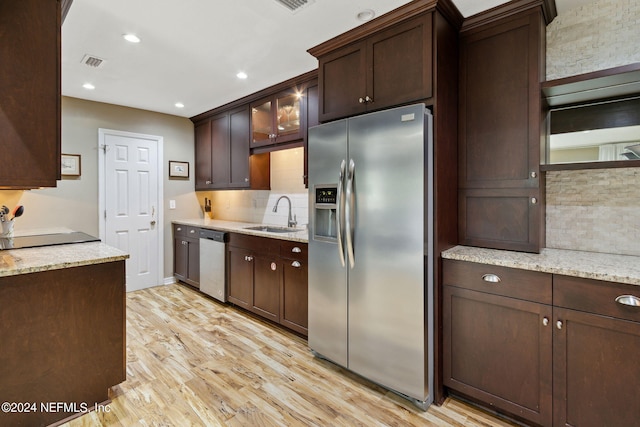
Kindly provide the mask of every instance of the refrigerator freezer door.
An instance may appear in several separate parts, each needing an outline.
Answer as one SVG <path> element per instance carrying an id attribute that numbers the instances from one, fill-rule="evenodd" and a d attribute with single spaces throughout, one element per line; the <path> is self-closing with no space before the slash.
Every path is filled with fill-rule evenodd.
<path id="1" fill-rule="evenodd" d="M 338 248 L 338 239 L 314 238 L 316 227 L 316 212 L 315 201 L 316 187 L 337 187 L 340 179 L 340 168 L 347 155 L 347 120 L 341 120 L 309 129 L 308 156 L 309 160 L 309 263 L 308 278 L 309 282 L 308 305 L 308 323 L 309 327 L 308 342 L 311 349 L 322 356 L 342 366 L 347 366 L 347 268 L 342 265 L 340 252 Z"/>
<path id="2" fill-rule="evenodd" d="M 384 386 L 422 401 L 427 394 L 426 374 L 427 364 L 426 354 L 425 267 L 425 238 L 424 129 L 425 117 L 423 105 L 413 105 L 352 118 L 349 122 L 349 164 L 353 162 L 354 175 L 349 177 L 352 190 L 351 204 L 347 210 L 347 217 L 351 218 L 353 259 L 353 267 L 349 268 L 349 302 L 348 307 L 349 369 Z"/>

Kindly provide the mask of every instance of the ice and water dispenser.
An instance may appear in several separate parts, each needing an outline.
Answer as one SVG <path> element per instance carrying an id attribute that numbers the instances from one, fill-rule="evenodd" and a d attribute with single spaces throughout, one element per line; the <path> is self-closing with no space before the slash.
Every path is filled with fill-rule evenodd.
<path id="1" fill-rule="evenodd" d="M 314 239 L 319 240 L 335 241 L 337 237 L 337 225 L 336 221 L 337 207 L 337 186 L 315 186 L 314 220 L 315 224 L 314 231 Z"/>

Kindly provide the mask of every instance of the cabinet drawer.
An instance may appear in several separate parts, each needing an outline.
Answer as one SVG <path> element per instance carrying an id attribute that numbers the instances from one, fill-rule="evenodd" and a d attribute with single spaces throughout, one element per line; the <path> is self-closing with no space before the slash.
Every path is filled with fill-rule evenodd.
<path id="1" fill-rule="evenodd" d="M 609 316 L 632 321 L 640 322 L 640 306 L 631 306 L 616 302 L 617 298 L 625 296 L 634 296 L 640 300 L 640 290 L 639 286 L 559 275 L 554 275 L 553 284 L 553 304 L 556 306 Z"/>
<path id="2" fill-rule="evenodd" d="M 174 237 L 186 237 L 187 235 L 187 228 L 189 228 L 185 225 L 179 224 L 173 224 L 173 231 Z"/>
<path id="3" fill-rule="evenodd" d="M 546 304 L 552 304 L 552 278 L 551 274 L 470 262 L 453 260 L 443 260 L 443 270 L 444 284 L 473 290 Z"/>
<path id="4" fill-rule="evenodd" d="M 267 238 L 248 235 L 237 233 L 230 233 L 229 240 L 229 245 L 232 246 L 248 249 L 255 252 L 275 255 L 279 257 L 280 249 L 280 241 L 276 239 Z"/>
<path id="5" fill-rule="evenodd" d="M 280 255 L 282 258 L 295 260 L 302 261 L 307 261 L 308 248 L 308 244 L 299 242 L 289 241 L 282 241 L 280 245 Z"/>

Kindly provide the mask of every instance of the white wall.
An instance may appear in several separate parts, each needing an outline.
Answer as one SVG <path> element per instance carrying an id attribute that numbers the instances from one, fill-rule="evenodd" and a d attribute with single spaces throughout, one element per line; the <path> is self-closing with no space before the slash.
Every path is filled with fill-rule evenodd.
<path id="1" fill-rule="evenodd" d="M 25 191 L 20 201 L 25 207 L 25 214 L 15 222 L 16 232 L 32 229 L 64 227 L 98 236 L 98 129 L 102 128 L 161 136 L 163 137 L 164 163 L 162 174 L 165 204 L 164 211 L 164 277 L 172 277 L 173 244 L 170 224 L 173 219 L 197 217 L 199 209 L 197 198 L 194 192 L 194 135 L 192 122 L 186 118 L 73 98 L 62 97 L 62 152 L 66 154 L 81 154 L 81 176 L 77 178 L 63 178 L 55 188 Z M 168 160 L 189 161 L 191 176 L 189 180 L 168 180 Z M 177 206 L 176 210 L 168 210 L 169 199 L 176 200 Z"/>

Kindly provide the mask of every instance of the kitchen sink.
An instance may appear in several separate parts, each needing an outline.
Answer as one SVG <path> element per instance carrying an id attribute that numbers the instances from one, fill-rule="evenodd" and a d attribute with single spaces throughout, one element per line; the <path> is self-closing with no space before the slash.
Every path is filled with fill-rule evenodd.
<path id="1" fill-rule="evenodd" d="M 264 225 L 259 226 L 254 226 L 244 227 L 244 229 L 249 230 L 260 231 L 274 233 L 289 233 L 302 231 L 305 229 L 300 228 L 288 227 L 270 226 Z"/>

